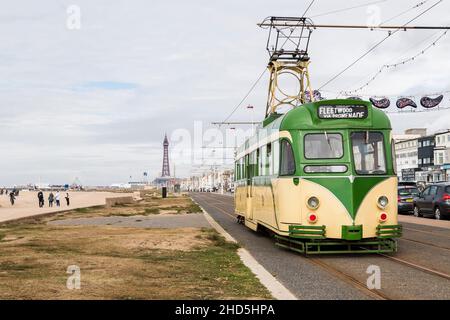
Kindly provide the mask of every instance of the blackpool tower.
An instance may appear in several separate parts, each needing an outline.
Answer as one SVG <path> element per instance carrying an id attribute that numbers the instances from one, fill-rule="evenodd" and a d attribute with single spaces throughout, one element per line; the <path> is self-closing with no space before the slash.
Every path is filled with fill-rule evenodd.
<path id="1" fill-rule="evenodd" d="M 169 159 L 168 150 L 169 142 L 166 133 L 163 144 L 164 148 L 163 155 L 163 160 L 162 173 L 161 177 L 170 177 L 170 172 Z"/>

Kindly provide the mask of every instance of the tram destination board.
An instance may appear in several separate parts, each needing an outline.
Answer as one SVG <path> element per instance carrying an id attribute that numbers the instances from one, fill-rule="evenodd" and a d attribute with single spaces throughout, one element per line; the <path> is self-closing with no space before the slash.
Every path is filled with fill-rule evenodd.
<path id="1" fill-rule="evenodd" d="M 363 105 L 323 105 L 318 107 L 318 117 L 321 119 L 363 119 L 367 118 L 368 114 L 367 106 Z"/>

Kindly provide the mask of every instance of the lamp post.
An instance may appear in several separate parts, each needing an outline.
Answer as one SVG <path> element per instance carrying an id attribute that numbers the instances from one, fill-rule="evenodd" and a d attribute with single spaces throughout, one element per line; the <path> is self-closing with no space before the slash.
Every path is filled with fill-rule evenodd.
<path id="1" fill-rule="evenodd" d="M 252 129 L 252 135 L 254 135 L 254 120 L 253 122 L 254 114 L 254 107 L 252 105 L 248 105 L 247 108 L 248 109 L 252 110 L 251 111 L 251 115 Z"/>

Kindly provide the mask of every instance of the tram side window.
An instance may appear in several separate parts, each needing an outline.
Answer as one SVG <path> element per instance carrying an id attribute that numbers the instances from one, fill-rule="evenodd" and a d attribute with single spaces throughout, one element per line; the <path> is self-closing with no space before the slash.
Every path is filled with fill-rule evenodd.
<path id="1" fill-rule="evenodd" d="M 237 169 L 236 173 L 237 179 L 238 180 L 244 179 L 244 158 L 240 158 L 237 162 Z"/>
<path id="2" fill-rule="evenodd" d="M 279 140 L 275 140 L 272 144 L 272 157 L 271 174 L 273 175 L 277 175 L 279 170 L 280 152 Z"/>
<path id="3" fill-rule="evenodd" d="M 260 148 L 260 155 L 259 168 L 259 172 L 262 176 L 266 175 L 265 169 L 266 167 L 266 147 L 265 145 L 261 147 Z"/>
<path id="4" fill-rule="evenodd" d="M 306 159 L 340 159 L 343 155 L 343 142 L 342 135 L 337 133 L 328 133 L 324 132 L 322 133 L 306 134 L 304 138 L 304 154 Z"/>
<path id="5" fill-rule="evenodd" d="M 265 175 L 269 175 L 271 174 L 272 160 L 272 146 L 270 143 L 266 145 L 265 162 Z"/>
<path id="6" fill-rule="evenodd" d="M 280 175 L 293 175 L 295 172 L 295 168 L 296 170 L 294 155 L 292 147 L 289 141 L 287 140 L 282 140 L 281 143 L 281 156 L 280 171 Z"/>
<path id="7" fill-rule="evenodd" d="M 383 136 L 383 134 L 379 132 L 371 132 L 368 131 L 364 132 L 354 132 L 351 134 L 351 138 L 355 170 L 358 174 L 386 174 L 385 151 Z"/>
<path id="8" fill-rule="evenodd" d="M 249 155 L 249 174 L 250 178 L 258 175 L 258 170 L 257 157 L 257 153 L 258 152 L 254 151 Z"/>
<path id="9" fill-rule="evenodd" d="M 395 146 L 395 142 L 392 138 L 391 143 L 391 153 L 393 169 L 394 173 L 397 174 L 397 164 L 396 153 Z"/>
<path id="10" fill-rule="evenodd" d="M 255 176 L 259 176 L 261 172 L 260 169 L 260 161 L 261 163 L 260 154 L 260 150 L 259 148 L 255 150 L 256 154 L 256 158 L 255 169 L 255 174 L 254 174 Z"/>

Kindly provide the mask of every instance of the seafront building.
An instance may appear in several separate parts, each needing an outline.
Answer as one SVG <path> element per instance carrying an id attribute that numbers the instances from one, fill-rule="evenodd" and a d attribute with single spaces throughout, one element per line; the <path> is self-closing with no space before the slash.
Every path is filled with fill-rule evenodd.
<path id="1" fill-rule="evenodd" d="M 426 129 L 410 129 L 405 131 L 405 134 L 394 136 L 395 143 L 396 161 L 397 173 L 400 181 L 407 182 L 418 182 L 425 183 L 445 181 L 450 181 L 450 130 L 445 130 L 429 135 L 426 134 Z"/>

